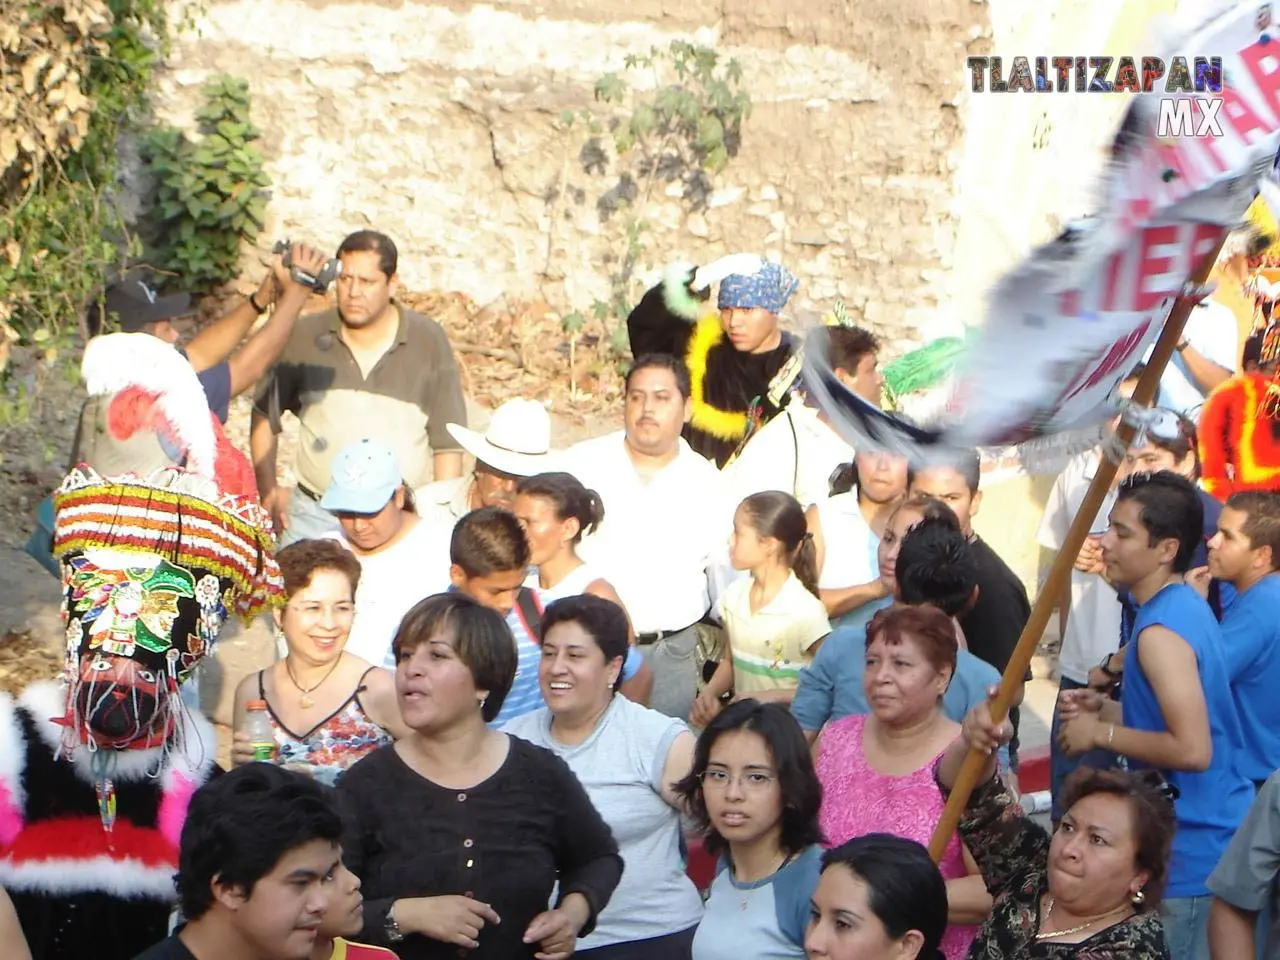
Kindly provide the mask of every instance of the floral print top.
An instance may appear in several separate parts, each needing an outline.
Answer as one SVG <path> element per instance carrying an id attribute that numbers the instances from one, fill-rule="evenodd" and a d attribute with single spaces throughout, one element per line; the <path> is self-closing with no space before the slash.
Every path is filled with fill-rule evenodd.
<path id="1" fill-rule="evenodd" d="M 336 711 L 301 737 L 285 727 L 268 704 L 268 715 L 274 732 L 277 749 L 276 764 L 303 764 L 310 766 L 315 780 L 333 787 L 346 769 L 376 749 L 391 742 L 391 736 L 366 714 L 359 698 L 364 687 L 365 672 L 349 698 Z M 259 677 L 259 697 L 266 701 L 261 671 Z"/>
<path id="2" fill-rule="evenodd" d="M 1169 960 L 1159 911 L 1142 912 L 1101 930 L 1080 943 L 1036 942 L 1041 922 L 1040 904 L 1048 888 L 1049 835 L 1025 816 L 1003 783 L 996 778 L 974 789 L 959 826 L 959 833 L 977 863 L 994 900 L 992 912 L 971 946 L 968 960 Z"/>

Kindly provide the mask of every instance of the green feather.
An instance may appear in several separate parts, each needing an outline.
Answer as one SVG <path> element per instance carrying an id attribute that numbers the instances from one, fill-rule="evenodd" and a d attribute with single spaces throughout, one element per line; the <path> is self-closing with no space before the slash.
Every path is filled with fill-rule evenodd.
<path id="1" fill-rule="evenodd" d="M 668 270 L 662 281 L 662 292 L 664 304 L 671 313 L 690 322 L 696 322 L 702 313 L 704 301 L 700 300 L 689 287 L 693 279 L 693 270 L 689 270 Z"/>

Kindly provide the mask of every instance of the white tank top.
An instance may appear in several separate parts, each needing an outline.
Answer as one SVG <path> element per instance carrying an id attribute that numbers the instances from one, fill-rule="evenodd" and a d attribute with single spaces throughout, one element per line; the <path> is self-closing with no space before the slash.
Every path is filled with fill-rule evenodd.
<path id="1" fill-rule="evenodd" d="M 877 552 L 880 539 L 869 529 L 857 502 L 856 491 L 851 491 L 819 502 L 818 509 L 824 546 L 823 567 L 819 574 L 819 587 L 823 589 L 838 589 L 872 582 L 879 577 Z"/>
<path id="2" fill-rule="evenodd" d="M 538 592 L 539 598 L 545 606 L 556 600 L 571 596 L 583 595 L 590 584 L 600 578 L 588 564 L 583 563 L 568 574 L 558 583 L 548 589 L 539 586 L 536 570 L 526 583 L 531 586 Z"/>

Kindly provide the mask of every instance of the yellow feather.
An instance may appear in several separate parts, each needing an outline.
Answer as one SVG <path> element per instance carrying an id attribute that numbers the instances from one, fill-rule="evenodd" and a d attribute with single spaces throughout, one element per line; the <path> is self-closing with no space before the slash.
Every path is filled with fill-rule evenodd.
<path id="1" fill-rule="evenodd" d="M 703 387 L 707 371 L 707 362 L 709 351 L 723 340 L 723 328 L 718 314 L 708 314 L 698 321 L 688 347 L 685 360 L 691 376 L 692 425 L 710 435 L 723 440 L 738 440 L 745 434 L 748 422 L 746 412 L 723 411 L 709 404 L 705 397 Z"/>

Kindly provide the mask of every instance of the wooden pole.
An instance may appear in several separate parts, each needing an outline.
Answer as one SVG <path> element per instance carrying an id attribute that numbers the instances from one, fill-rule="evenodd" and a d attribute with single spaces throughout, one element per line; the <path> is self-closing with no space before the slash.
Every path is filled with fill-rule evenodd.
<path id="1" fill-rule="evenodd" d="M 1015 649 L 1004 672 L 998 692 L 991 704 L 992 720 L 998 723 L 1006 718 L 1058 598 L 1064 594 L 1074 563 L 1117 473 L 1118 463 L 1103 458 L 1051 568 L 1047 581 L 1039 594 Z M 1195 299 L 1179 294 L 1131 399 L 1136 405 L 1150 405 L 1156 394 L 1161 377 L 1179 341 Z M 989 755 L 970 750 L 961 768 L 945 808 L 929 844 L 929 850 L 935 862 L 939 862 L 956 828 Z M 1211 273 L 1227 235 L 1224 230 L 1223 238 L 1196 268 L 1187 283 L 1194 286 L 1204 285 Z M 1135 436 L 1135 427 L 1122 419 L 1116 432 L 1119 447 L 1126 450 Z"/>

